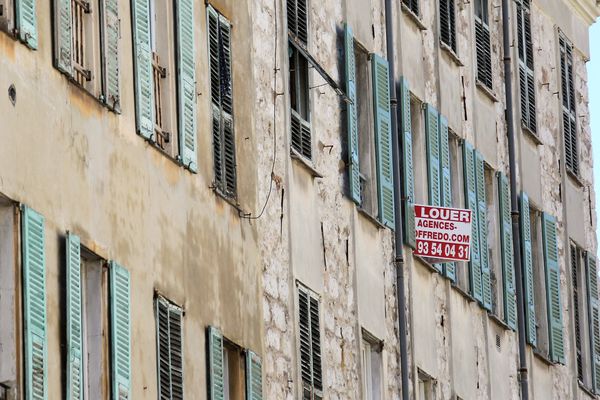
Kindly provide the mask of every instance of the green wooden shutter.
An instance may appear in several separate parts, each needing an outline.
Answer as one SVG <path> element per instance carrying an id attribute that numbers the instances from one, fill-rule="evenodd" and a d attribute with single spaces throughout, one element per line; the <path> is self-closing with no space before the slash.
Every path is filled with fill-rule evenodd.
<path id="1" fill-rule="evenodd" d="M 355 64 L 354 41 L 353 33 L 351 27 L 345 24 L 345 66 L 346 88 L 347 93 L 352 103 L 347 104 L 348 151 L 350 196 L 356 204 L 361 204 L 361 187 L 359 157 L 359 139 L 357 115 L 356 70 Z"/>
<path id="2" fill-rule="evenodd" d="M 560 273 L 556 225 L 556 221 L 554 217 L 544 212 L 542 226 L 544 262 L 545 262 L 546 284 L 547 308 L 549 329 L 550 349 L 550 357 L 552 361 L 565 364 L 564 347 L 562 311 L 560 289 Z"/>
<path id="3" fill-rule="evenodd" d="M 483 294 L 482 279 L 480 257 L 480 242 L 478 210 L 477 198 L 475 158 L 473 146 L 468 142 L 465 141 L 463 145 L 463 153 L 465 192 L 466 207 L 472 211 L 472 227 L 471 250 L 471 260 L 469 263 L 469 269 L 470 291 L 474 298 L 483 304 Z"/>
<path id="4" fill-rule="evenodd" d="M 136 93 L 135 97 L 136 103 L 136 116 L 137 130 L 140 135 L 146 139 L 150 139 L 154 136 L 155 111 L 155 107 L 151 43 L 150 30 L 150 12 L 148 0 L 132 0 L 132 16 L 133 22 L 132 26 L 134 42 L 134 57 L 135 85 Z"/>
<path id="5" fill-rule="evenodd" d="M 414 188 L 413 154 L 412 149 L 411 107 L 411 98 L 409 84 L 407 80 L 403 77 L 400 82 L 401 96 L 400 106 L 401 112 L 401 123 L 402 159 L 404 209 L 403 227 L 404 233 L 404 243 L 414 249 L 416 245 L 415 231 Z"/>
<path id="6" fill-rule="evenodd" d="M 246 353 L 246 400 L 263 400 L 262 379 L 262 363 L 260 357 L 253 352 L 249 350 Z"/>
<path id="7" fill-rule="evenodd" d="M 131 362 L 131 358 L 130 327 L 131 323 L 130 308 L 130 276 L 128 270 L 111 260 L 110 267 L 110 311 L 111 333 L 111 363 L 112 385 L 112 399 L 126 400 L 130 398 L 131 378 L 130 372 Z"/>
<path id="8" fill-rule="evenodd" d="M 536 315 L 535 308 L 534 283 L 533 258 L 533 251 L 531 233 L 530 206 L 528 197 L 526 193 L 522 191 L 520 199 L 520 218 L 521 240 L 522 246 L 521 251 L 522 255 L 524 296 L 525 315 L 526 323 L 526 334 L 528 343 L 537 347 Z"/>
<path id="9" fill-rule="evenodd" d="M 593 385 L 594 393 L 600 394 L 600 302 L 598 290 L 598 271 L 596 258 L 590 253 L 586 252 L 587 276 L 587 280 L 589 312 L 590 337 L 591 361 Z"/>
<path id="10" fill-rule="evenodd" d="M 373 55 L 372 60 L 373 84 L 374 114 L 375 116 L 375 129 L 377 148 L 377 173 L 378 177 L 379 211 L 379 218 L 381 222 L 389 228 L 394 229 L 395 223 L 394 198 L 392 162 L 392 141 L 390 103 L 390 94 L 389 69 L 387 61 L 378 55 Z"/>
<path id="11" fill-rule="evenodd" d="M 486 194 L 485 172 L 484 159 L 480 152 L 475 151 L 476 184 L 477 188 L 478 219 L 480 239 L 479 243 L 480 252 L 481 275 L 483 298 L 483 306 L 488 310 L 492 311 L 491 273 L 489 264 L 488 241 L 487 201 Z"/>
<path id="12" fill-rule="evenodd" d="M 223 343 L 223 337 L 221 332 L 217 328 L 210 326 L 207 331 L 208 337 L 208 356 L 209 390 L 209 400 L 224 400 L 224 366 Z"/>
<path id="13" fill-rule="evenodd" d="M 118 10 L 118 0 L 104 0 L 104 5 L 103 9 L 104 19 L 103 44 L 104 76 L 104 101 L 109 108 L 116 112 L 120 112 L 120 85 L 119 48 L 120 22 Z"/>
<path id="14" fill-rule="evenodd" d="M 425 110 L 426 132 L 427 174 L 428 178 L 428 192 L 429 204 L 433 206 L 441 206 L 440 176 L 440 150 L 439 146 L 440 142 L 439 121 L 439 115 L 436 109 L 428 103 Z"/>
<path id="15" fill-rule="evenodd" d="M 517 309 L 514 262 L 513 245 L 512 220 L 511 213 L 511 198 L 509 182 L 507 177 L 501 173 L 497 174 L 498 181 L 500 234 L 501 250 L 502 269 L 504 308 L 504 320 L 511 329 L 516 330 L 517 326 Z"/>
<path id="16" fill-rule="evenodd" d="M 22 206 L 21 212 L 22 232 L 23 303 L 24 311 L 24 338 L 25 400 L 44 400 L 48 399 L 47 388 L 47 338 L 46 315 L 46 277 L 45 254 L 45 224 L 42 216 L 27 206 Z"/>
<path id="17" fill-rule="evenodd" d="M 439 118 L 440 142 L 440 168 L 441 174 L 440 178 L 441 196 L 441 205 L 445 207 L 452 207 L 452 188 L 450 164 L 450 158 L 448 137 L 449 133 L 448 122 L 446 118 L 440 114 Z M 456 280 L 456 264 L 453 262 L 448 262 L 443 264 L 444 275 L 454 283 Z"/>
<path id="18" fill-rule="evenodd" d="M 196 128 L 196 90 L 195 59 L 196 61 L 194 34 L 194 4 L 193 0 L 180 0 L 176 2 L 177 14 L 177 25 L 178 41 L 177 46 L 178 52 L 178 82 L 179 88 L 178 92 L 179 100 L 179 137 L 180 153 L 183 164 L 193 172 L 197 172 L 197 151 Z"/>
<path id="19" fill-rule="evenodd" d="M 18 0 L 15 2 L 16 14 L 16 24 L 19 39 L 32 49 L 37 49 L 38 41 L 36 14 L 36 0 Z"/>
<path id="20" fill-rule="evenodd" d="M 72 25 L 71 4 L 71 0 L 55 0 L 54 4 L 55 14 L 54 21 L 55 55 L 55 63 L 57 68 L 61 71 L 70 76 L 72 75 Z"/>
<path id="21" fill-rule="evenodd" d="M 66 303 L 67 309 L 66 313 L 67 345 L 67 400 L 79 400 L 83 399 L 83 355 L 82 310 L 81 273 L 80 240 L 78 236 L 68 233 L 66 240 Z"/>

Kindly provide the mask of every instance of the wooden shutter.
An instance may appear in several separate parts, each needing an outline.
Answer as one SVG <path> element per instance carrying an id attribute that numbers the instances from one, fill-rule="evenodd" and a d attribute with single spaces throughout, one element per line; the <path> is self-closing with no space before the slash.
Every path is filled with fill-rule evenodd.
<path id="1" fill-rule="evenodd" d="M 439 145 L 440 141 L 439 122 L 439 115 L 436 109 L 428 103 L 425 108 L 426 134 L 427 171 L 428 181 L 428 192 L 429 204 L 435 206 L 441 206 L 440 176 L 440 150 Z"/>
<path id="2" fill-rule="evenodd" d="M 561 60 L 561 87 L 563 111 L 563 130 L 566 164 L 567 170 L 575 175 L 579 174 L 578 136 L 577 131 L 574 80 L 572 46 L 565 37 L 561 35 L 559 41 Z"/>
<path id="3" fill-rule="evenodd" d="M 345 66 L 346 88 L 347 93 L 352 103 L 347 104 L 348 155 L 349 169 L 349 180 L 350 196 L 356 204 L 361 204 L 361 187 L 359 157 L 359 143 L 357 113 L 356 74 L 353 31 L 350 26 L 345 24 Z"/>
<path id="4" fill-rule="evenodd" d="M 308 0 L 287 0 L 287 14 L 288 30 L 306 46 L 308 42 L 308 11 L 309 13 L 308 4 Z"/>
<path id="5" fill-rule="evenodd" d="M 310 297 L 310 315 L 311 337 L 312 365 L 313 385 L 315 389 L 320 391 L 323 389 L 322 368 L 322 357 L 320 336 L 319 301 L 316 297 Z"/>
<path id="6" fill-rule="evenodd" d="M 111 363 L 112 385 L 112 399 L 126 400 L 130 398 L 131 378 L 131 351 L 130 334 L 131 330 L 130 301 L 130 276 L 128 270 L 111 260 L 110 265 L 110 308 L 111 342 Z"/>
<path id="7" fill-rule="evenodd" d="M 221 56 L 221 91 L 223 126 L 223 149 L 224 171 L 224 193 L 235 198 L 236 190 L 236 165 L 235 146 L 232 86 L 232 71 L 231 48 L 231 25 L 229 21 L 221 15 L 220 18 L 220 44 L 222 49 Z"/>
<path id="8" fill-rule="evenodd" d="M 419 16 L 419 0 L 402 0 L 403 4 L 413 13 L 417 16 Z"/>
<path id="9" fill-rule="evenodd" d="M 536 101 L 533 56 L 533 47 L 532 40 L 529 3 L 525 2 L 521 2 L 517 1 L 517 37 L 519 61 L 519 84 L 520 92 L 521 124 L 533 133 L 536 133 L 537 129 Z"/>
<path id="10" fill-rule="evenodd" d="M 488 241 L 488 231 L 487 206 L 484 159 L 480 152 L 475 151 L 476 184 L 477 188 L 478 219 L 480 240 L 479 239 L 480 253 L 481 275 L 483 300 L 482 305 L 488 310 L 492 311 L 491 273 L 489 264 Z"/>
<path id="11" fill-rule="evenodd" d="M 149 140 L 153 137 L 155 116 L 153 72 L 150 32 L 150 13 L 148 0 L 132 0 L 132 26 L 134 42 L 133 46 L 134 58 L 134 76 L 136 93 L 135 98 L 137 131 L 143 137 Z"/>
<path id="12" fill-rule="evenodd" d="M 36 16 L 36 0 L 19 0 L 15 2 L 16 16 L 16 24 L 19 39 L 31 49 L 37 49 L 38 43 L 37 21 Z"/>
<path id="13" fill-rule="evenodd" d="M 488 26 L 480 19 L 476 16 L 475 21 L 475 30 L 476 50 L 477 80 L 489 89 L 493 88 L 492 66 L 491 61 L 491 47 L 489 26 Z M 483 11 L 487 13 L 487 9 Z"/>
<path id="14" fill-rule="evenodd" d="M 104 20 L 103 39 L 104 82 L 104 99 L 105 103 L 109 108 L 118 113 L 120 112 L 120 61 L 119 42 L 120 30 L 119 5 L 118 0 L 104 0 L 103 15 Z"/>
<path id="15" fill-rule="evenodd" d="M 195 65 L 196 55 L 195 51 L 194 18 L 194 0 L 180 0 L 176 2 L 177 20 L 177 32 L 178 84 L 179 110 L 178 114 L 179 118 L 179 144 L 182 163 L 193 172 L 197 172 L 197 150 L 196 127 L 196 84 Z"/>
<path id="16" fill-rule="evenodd" d="M 512 224 L 511 209 L 511 199 L 509 182 L 506 176 L 502 173 L 498 173 L 499 212 L 501 248 L 502 269 L 504 308 L 504 318 L 507 324 L 515 331 L 517 327 L 517 312 L 514 262 Z"/>
<path id="17" fill-rule="evenodd" d="M 394 197 L 392 161 L 392 141 L 391 122 L 389 69 L 387 61 L 378 55 L 372 56 L 373 88 L 376 145 L 377 151 L 377 166 L 379 205 L 379 218 L 381 222 L 389 228 L 394 229 L 395 223 Z"/>
<path id="18" fill-rule="evenodd" d="M 577 246 L 570 244 L 570 263 L 572 283 L 572 292 L 574 328 L 574 340 L 576 355 L 576 359 L 577 377 L 580 382 L 584 382 L 583 359 L 582 349 L 583 343 L 581 332 L 582 328 L 581 323 L 580 302 L 581 286 L 579 266 L 580 256 Z"/>
<path id="19" fill-rule="evenodd" d="M 600 302 L 598 288 L 598 271 L 596 258 L 590 252 L 586 252 L 586 262 L 589 314 L 591 361 L 593 389 L 596 394 L 600 394 Z"/>
<path id="20" fill-rule="evenodd" d="M 456 51 L 456 34 L 455 21 L 454 0 L 440 0 L 439 4 L 440 18 L 440 40 L 454 51 Z"/>
<path id="21" fill-rule="evenodd" d="M 55 64 L 58 69 L 69 76 L 72 76 L 72 29 L 71 0 L 54 0 L 54 37 L 55 43 L 54 50 Z"/>
<path id="22" fill-rule="evenodd" d="M 530 208 L 528 196 L 522 191 L 520 201 L 520 218 L 522 263 L 523 267 L 524 304 L 525 308 L 526 330 L 526 334 L 528 343 L 537 347 L 536 317 L 534 287 L 533 254 L 533 248 L 531 234 Z"/>
<path id="23" fill-rule="evenodd" d="M 171 400 L 183 400 L 183 358 L 182 309 L 172 304 L 163 297 L 158 296 L 156 300 L 157 339 L 159 399 Z"/>
<path id="24" fill-rule="evenodd" d="M 463 145 L 463 153 L 465 192 L 466 207 L 472 211 L 472 227 L 471 250 L 471 260 L 469 263 L 469 270 L 470 290 L 473 297 L 481 303 L 483 303 L 483 293 L 481 269 L 480 256 L 480 242 L 478 210 L 476 181 L 475 158 L 473 146 L 468 142 L 465 141 Z"/>
<path id="25" fill-rule="evenodd" d="M 47 400 L 47 364 L 48 360 L 47 351 L 46 298 L 45 233 L 45 222 L 42 216 L 27 206 L 22 206 L 21 210 L 23 287 L 24 328 L 24 366 L 25 400 Z"/>
<path id="26" fill-rule="evenodd" d="M 409 84 L 406 78 L 403 77 L 400 82 L 401 98 L 400 104 L 401 114 L 401 132 L 402 154 L 403 190 L 403 195 L 404 203 L 403 208 L 404 214 L 403 223 L 404 243 L 415 249 L 416 244 L 415 231 L 415 221 L 414 198 L 415 200 L 414 185 L 413 156 L 412 147 L 411 110 L 411 98 Z"/>
<path id="27" fill-rule="evenodd" d="M 442 206 L 447 207 L 452 207 L 452 186 L 450 164 L 449 139 L 449 133 L 448 122 L 446 118 L 440 114 L 439 120 L 440 134 L 440 159 L 441 181 L 441 190 Z M 456 264 L 453 262 L 448 262 L 443 264 L 444 271 L 444 275 L 454 283 L 456 280 Z"/>
<path id="28" fill-rule="evenodd" d="M 223 342 L 223 336 L 219 329 L 211 326 L 207 329 L 208 339 L 208 355 L 209 393 L 209 400 L 224 400 L 224 365 Z"/>
<path id="29" fill-rule="evenodd" d="M 300 365 L 303 387 L 311 393 L 323 391 L 321 342 L 320 341 L 319 300 L 313 296 L 305 289 L 299 287 L 299 329 L 300 351 Z"/>
<path id="30" fill-rule="evenodd" d="M 253 352 L 249 350 L 246 353 L 246 400 L 263 400 L 262 379 L 262 363 L 260 357 Z"/>
<path id="31" fill-rule="evenodd" d="M 542 222 L 543 244 L 543 249 L 545 266 L 547 306 L 550 348 L 550 357 L 552 361 L 565 364 L 564 347 L 562 311 L 560 289 L 560 271 L 558 255 L 558 248 L 556 228 L 556 221 L 554 217 L 544 212 Z"/>
<path id="32" fill-rule="evenodd" d="M 67 400 L 83 400 L 83 343 L 82 318 L 81 264 L 80 247 L 80 238 L 70 233 L 66 237 L 66 304 L 67 308 L 66 312 L 67 366 Z"/>

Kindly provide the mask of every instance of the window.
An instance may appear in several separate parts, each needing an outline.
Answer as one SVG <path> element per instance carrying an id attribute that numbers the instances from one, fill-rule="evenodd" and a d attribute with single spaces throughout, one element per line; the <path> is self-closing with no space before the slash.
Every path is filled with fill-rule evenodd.
<path id="1" fill-rule="evenodd" d="M 36 1 L 14 0 L 0 0 L 0 29 L 17 38 L 32 49 L 37 49 L 38 42 L 36 14 Z"/>
<path id="2" fill-rule="evenodd" d="M 155 302 L 155 312 L 157 335 L 158 380 L 158 390 L 160 399 L 182 400 L 184 390 L 183 381 L 183 311 L 181 307 L 176 305 L 160 295 L 157 295 Z"/>
<path id="3" fill-rule="evenodd" d="M 436 382 L 433 378 L 419 369 L 418 372 L 418 380 L 417 387 L 418 395 L 417 400 L 435 400 L 435 396 Z"/>
<path id="4" fill-rule="evenodd" d="M 561 83 L 562 110 L 563 114 L 563 131 L 565 151 L 566 163 L 565 161 L 567 171 L 577 176 L 579 175 L 578 136 L 577 130 L 574 79 L 573 49 L 572 44 L 561 34 L 559 39 L 560 55 Z"/>
<path id="5" fill-rule="evenodd" d="M 465 208 L 464 187 L 464 165 L 462 161 L 463 153 L 463 144 L 460 138 L 450 131 L 448 140 L 449 144 L 450 167 L 451 175 L 452 197 L 452 207 L 461 208 Z M 468 293 L 470 290 L 468 266 L 465 262 L 455 262 L 455 272 L 456 276 L 455 283 L 462 291 Z"/>
<path id="6" fill-rule="evenodd" d="M 440 24 L 440 39 L 442 43 L 446 45 L 455 53 L 457 52 L 456 30 L 455 21 L 455 7 L 454 0 L 439 0 Z"/>
<path id="7" fill-rule="evenodd" d="M 405 7 L 416 16 L 419 16 L 419 0 L 402 0 L 402 5 Z"/>
<path id="8" fill-rule="evenodd" d="M 218 191 L 227 197 L 236 198 L 236 166 L 233 109 L 232 78 L 231 47 L 231 26 L 228 20 L 208 5 L 208 28 L 211 90 L 213 147 L 215 186 Z"/>
<path id="9" fill-rule="evenodd" d="M 323 397 L 323 383 L 320 333 L 320 306 L 319 299 L 305 287 L 298 286 L 298 316 L 299 346 L 300 358 L 299 356 L 302 387 L 302 400 L 321 400 Z"/>
<path id="10" fill-rule="evenodd" d="M 516 4 L 517 10 L 517 35 L 519 63 L 519 82 L 521 115 L 521 125 L 534 134 L 537 132 L 536 122 L 536 100 L 534 71 L 533 50 L 530 15 L 530 0 L 517 0 Z"/>
<path id="11" fill-rule="evenodd" d="M 224 400 L 245 400 L 245 384 L 246 380 L 245 376 L 244 361 L 244 355 L 241 349 L 231 342 L 225 340 L 224 343 L 223 359 L 224 365 Z"/>
<path id="12" fill-rule="evenodd" d="M 501 252 L 500 239 L 499 235 L 500 231 L 500 225 L 498 219 L 500 215 L 497 205 L 497 200 L 499 196 L 497 184 L 496 173 L 486 163 L 484 171 L 485 190 L 486 194 L 487 220 L 487 249 L 482 249 L 487 252 L 487 257 L 489 265 L 492 294 L 492 313 L 501 319 L 504 319 L 504 300 L 505 295 L 503 279 L 503 270 L 500 258 Z"/>
<path id="13" fill-rule="evenodd" d="M 475 0 L 475 31 L 476 51 L 477 73 L 477 81 L 485 87 L 491 90 L 493 89 L 492 67 L 491 60 L 491 45 L 490 38 L 489 15 L 489 9 L 488 0 Z"/>
<path id="14" fill-rule="evenodd" d="M 361 352 L 363 400 L 382 400 L 382 356 L 381 351 L 382 343 L 373 338 L 371 335 L 363 331 L 363 336 Z"/>

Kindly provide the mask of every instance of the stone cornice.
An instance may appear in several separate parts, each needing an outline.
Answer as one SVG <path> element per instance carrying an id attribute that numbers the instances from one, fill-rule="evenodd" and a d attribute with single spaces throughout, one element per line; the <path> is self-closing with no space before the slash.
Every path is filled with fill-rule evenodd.
<path id="1" fill-rule="evenodd" d="M 566 2 L 578 13 L 585 22 L 589 25 L 593 24 L 600 15 L 600 0 L 567 0 Z"/>

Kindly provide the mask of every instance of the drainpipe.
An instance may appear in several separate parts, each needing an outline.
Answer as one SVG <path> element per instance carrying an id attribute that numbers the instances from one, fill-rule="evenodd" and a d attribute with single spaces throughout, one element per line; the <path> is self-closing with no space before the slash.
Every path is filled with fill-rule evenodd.
<path id="1" fill-rule="evenodd" d="M 389 64 L 390 78 L 390 92 L 393 165 L 395 209 L 395 227 L 394 232 L 395 246 L 395 254 L 394 263 L 396 270 L 397 304 L 399 329 L 398 329 L 400 348 L 401 383 L 402 400 L 409 400 L 409 382 L 406 315 L 406 304 L 404 280 L 404 268 L 402 223 L 401 166 L 399 139 L 397 107 L 397 90 L 396 85 L 394 31 L 393 16 L 392 10 L 393 0 L 385 0 L 385 16 L 387 51 L 387 59 Z"/>
<path id="2" fill-rule="evenodd" d="M 510 0 L 502 0 L 502 12 L 503 42 L 504 56 L 503 60 L 504 66 L 504 79 L 506 103 L 506 117 L 509 158 L 512 226 L 513 240 L 513 250 L 515 269 L 518 321 L 519 368 L 518 372 L 521 394 L 521 400 L 529 400 L 528 381 L 528 371 L 526 357 L 526 351 L 524 294 L 521 253 L 521 242 L 519 224 L 519 212 L 516 165 L 515 156 L 515 136 L 513 106 L 511 67 L 510 26 L 509 22 Z"/>

